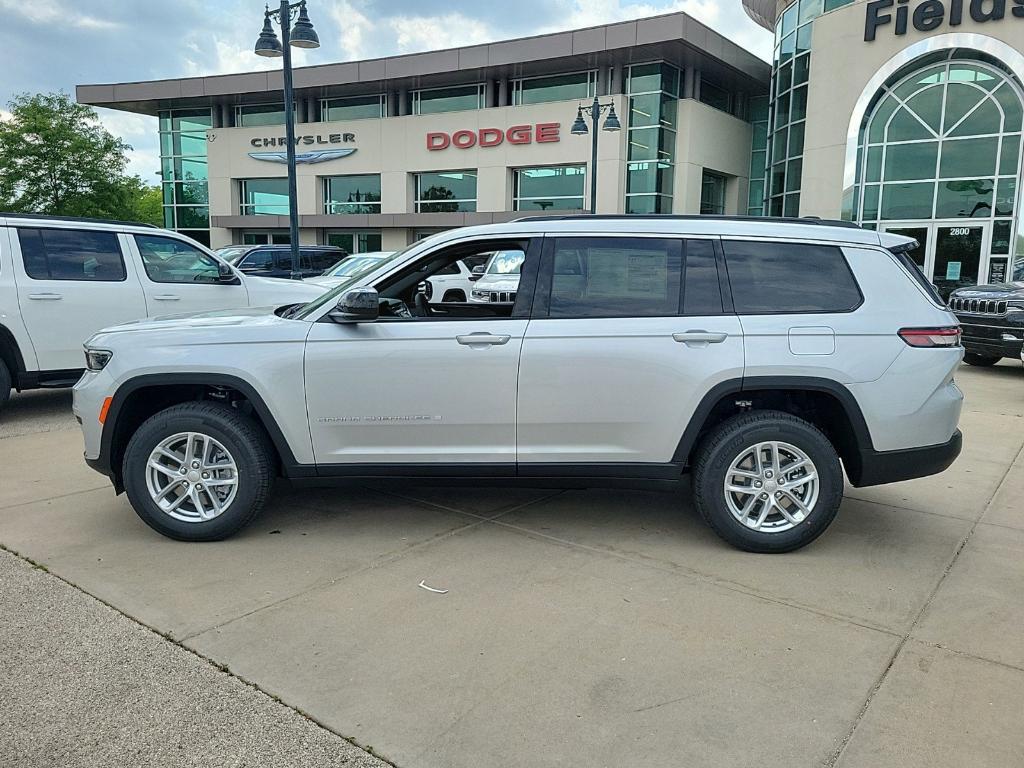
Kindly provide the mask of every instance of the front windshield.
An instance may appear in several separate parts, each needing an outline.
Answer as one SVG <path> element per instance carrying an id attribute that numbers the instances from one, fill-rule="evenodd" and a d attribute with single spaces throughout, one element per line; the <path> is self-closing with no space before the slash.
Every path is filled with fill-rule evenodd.
<path id="1" fill-rule="evenodd" d="M 498 251 L 491 258 L 487 268 L 487 274 L 494 275 L 516 275 L 520 274 L 521 267 L 525 259 L 525 255 L 522 251 L 515 250 L 511 251 Z"/>
<path id="2" fill-rule="evenodd" d="M 215 252 L 218 256 L 235 267 L 241 259 L 250 248 L 239 248 L 227 247 L 216 250 Z"/>
<path id="3" fill-rule="evenodd" d="M 345 275 L 345 279 L 337 286 L 318 298 L 308 303 L 293 315 L 294 319 L 304 319 L 325 305 L 336 303 L 341 294 L 356 284 L 365 275 L 381 267 L 401 260 L 409 250 L 422 245 L 422 241 L 410 245 L 390 255 L 377 260 L 372 264 L 368 265 L 361 271 L 353 274 Z"/>
<path id="4" fill-rule="evenodd" d="M 334 277 L 341 277 L 359 274 L 364 274 L 368 272 L 370 268 L 380 263 L 383 259 L 380 257 L 360 257 L 356 256 L 343 260 L 326 272 L 324 275 Z"/>

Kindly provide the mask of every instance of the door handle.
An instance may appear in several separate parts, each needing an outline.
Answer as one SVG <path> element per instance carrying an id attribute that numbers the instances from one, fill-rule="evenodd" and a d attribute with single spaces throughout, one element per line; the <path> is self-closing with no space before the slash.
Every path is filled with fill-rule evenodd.
<path id="1" fill-rule="evenodd" d="M 28 298 L 32 300 L 61 300 L 63 295 L 56 293 L 34 293 L 28 294 Z"/>
<path id="2" fill-rule="evenodd" d="M 728 338 L 728 334 L 723 332 L 711 332 L 704 330 L 687 330 L 689 331 L 671 334 L 674 341 L 686 344 L 689 347 L 702 347 L 712 344 L 724 342 Z"/>
<path id="3" fill-rule="evenodd" d="M 502 345 L 506 344 L 510 339 L 511 335 L 496 335 L 486 332 L 477 332 L 466 335 L 460 335 L 456 336 L 457 342 L 462 345 L 469 346 Z"/>
<path id="4" fill-rule="evenodd" d="M 163 295 L 154 295 L 153 298 L 154 300 L 165 301 L 176 301 L 180 300 L 180 296 L 174 295 L 165 294 Z"/>

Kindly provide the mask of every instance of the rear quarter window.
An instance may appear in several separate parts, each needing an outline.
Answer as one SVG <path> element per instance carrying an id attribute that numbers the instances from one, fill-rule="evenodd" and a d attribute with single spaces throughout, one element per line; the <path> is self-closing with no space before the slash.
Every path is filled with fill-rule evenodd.
<path id="1" fill-rule="evenodd" d="M 746 241 L 723 241 L 727 267 L 735 310 L 739 314 L 824 313 L 852 311 L 862 303 L 862 295 L 841 249 L 837 246 L 800 243 Z"/>

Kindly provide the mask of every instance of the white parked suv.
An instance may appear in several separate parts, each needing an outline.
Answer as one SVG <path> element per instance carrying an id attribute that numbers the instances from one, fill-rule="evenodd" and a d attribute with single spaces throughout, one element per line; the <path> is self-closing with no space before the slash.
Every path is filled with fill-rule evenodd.
<path id="1" fill-rule="evenodd" d="M 0 213 L 0 408 L 13 390 L 73 385 L 81 375 L 84 362 L 81 345 L 95 330 L 149 316 L 197 312 L 224 308 L 304 302 L 323 294 L 326 288 L 289 281 L 245 276 L 192 240 L 178 234 L 144 225 L 94 220 L 58 218 Z"/>
<path id="2" fill-rule="evenodd" d="M 238 531 L 257 515 L 276 476 L 317 483 L 345 478 L 427 478 L 431 480 L 585 486 L 640 485 L 672 488 L 689 471 L 697 508 L 717 533 L 740 549 L 777 553 L 802 547 L 822 533 L 839 510 L 845 476 L 857 487 L 940 473 L 959 453 L 962 394 L 952 380 L 963 355 L 956 321 L 905 252 L 915 244 L 908 238 L 813 220 L 753 220 L 712 217 L 540 217 L 446 232 L 392 255 L 376 268 L 300 308 L 216 313 L 130 324 L 103 330 L 87 342 L 89 370 L 75 387 L 74 409 L 84 428 L 86 462 L 109 477 L 146 523 L 167 536 L 192 541 L 221 539 Z M 524 253 L 515 304 L 430 304 L 419 284 L 460 258 L 499 251 Z"/>

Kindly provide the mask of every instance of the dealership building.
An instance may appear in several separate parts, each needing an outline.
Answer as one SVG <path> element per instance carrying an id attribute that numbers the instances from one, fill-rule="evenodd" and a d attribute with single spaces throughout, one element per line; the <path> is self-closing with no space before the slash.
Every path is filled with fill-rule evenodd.
<path id="1" fill-rule="evenodd" d="M 771 66 L 683 13 L 580 30 L 432 52 L 295 69 L 298 204 L 301 242 L 339 244 L 352 252 L 399 248 L 429 233 L 461 225 L 504 221 L 531 214 L 589 210 L 591 135 L 570 134 L 580 104 L 590 105 L 594 96 L 614 105 L 621 131 L 599 131 L 597 212 L 607 213 L 747 213 L 754 109 L 766 109 Z M 279 71 L 77 87 L 81 103 L 158 116 L 166 225 L 216 246 L 232 243 L 287 242 L 287 202 L 282 75 Z"/>
<path id="2" fill-rule="evenodd" d="M 844 218 L 868 227 L 911 234 L 922 244 L 917 259 L 938 285 L 1004 280 L 1024 253 L 1024 229 L 1020 215 L 1024 62 L 1024 0 L 741 0 L 745 13 L 774 34 L 774 54 L 769 65 L 683 13 L 456 49 L 295 69 L 300 237 L 304 243 L 340 244 L 352 252 L 398 248 L 438 230 L 535 214 L 589 210 L 591 134 L 599 134 L 597 212 L 602 213 L 711 213 Z M 79 102 L 159 117 L 165 224 L 214 245 L 287 241 L 287 197 L 281 72 L 268 72 L 77 87 Z M 622 129 L 574 136 L 569 127 L 594 96 L 614 107 Z"/>

